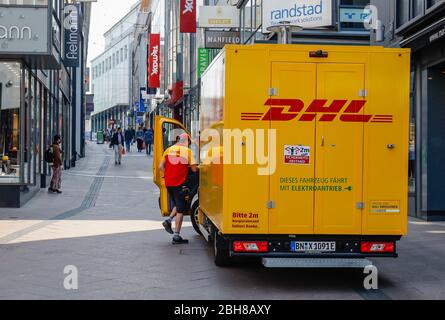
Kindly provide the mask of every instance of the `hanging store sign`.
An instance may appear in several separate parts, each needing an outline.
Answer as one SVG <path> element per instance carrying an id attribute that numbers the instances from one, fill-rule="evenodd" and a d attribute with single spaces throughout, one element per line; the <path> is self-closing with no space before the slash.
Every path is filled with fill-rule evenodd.
<path id="1" fill-rule="evenodd" d="M 180 0 L 180 32 L 183 33 L 196 33 L 197 24 L 196 21 L 197 14 L 196 9 L 196 1 L 198 0 Z"/>
<path id="2" fill-rule="evenodd" d="M 359 9 L 361 8 L 355 8 L 341 7 L 340 10 L 340 22 L 345 23 L 370 23 L 372 15 L 372 10 L 368 8 Z"/>
<path id="3" fill-rule="evenodd" d="M 79 5 L 70 4 L 65 6 L 64 11 L 64 28 L 65 32 L 64 47 L 64 63 L 66 67 L 79 67 L 80 63 L 80 56 L 81 52 L 80 43 L 81 34 L 80 29 L 80 24 Z"/>
<path id="4" fill-rule="evenodd" d="M 205 71 L 209 65 L 209 54 L 208 49 L 204 48 L 199 48 L 198 51 L 198 78 L 201 78 L 202 75 Z"/>
<path id="5" fill-rule="evenodd" d="M 201 6 L 199 12 L 199 26 L 203 28 L 240 28 L 240 13 L 236 6 Z"/>
<path id="6" fill-rule="evenodd" d="M 240 44 L 241 42 L 241 37 L 240 32 L 236 31 L 216 31 L 206 30 L 205 35 L 205 47 L 208 48 L 222 49 L 226 44 Z"/>
<path id="7" fill-rule="evenodd" d="M 268 33 L 267 28 L 280 24 L 284 22 L 288 22 L 292 25 L 296 25 L 308 29 L 332 26 L 334 22 L 333 15 L 333 0 L 267 0 L 263 0 L 263 33 Z"/>
<path id="8" fill-rule="evenodd" d="M 138 107 L 137 112 L 141 112 L 141 113 L 145 112 L 145 100 L 143 96 L 144 92 L 145 92 L 145 88 L 141 87 L 140 90 L 140 94 Z"/>
<path id="9" fill-rule="evenodd" d="M 149 55 L 148 60 L 148 87 L 153 89 L 154 88 L 160 88 L 160 49 L 161 45 L 160 40 L 160 34 L 150 34 L 149 39 L 149 46 L 148 51 Z"/>
<path id="10" fill-rule="evenodd" d="M 39 7 L 33 8 L 20 6 L 18 7 L 2 7 L 0 11 L 0 53 L 5 54 L 49 54 L 48 33 L 48 11 L 47 7 Z"/>

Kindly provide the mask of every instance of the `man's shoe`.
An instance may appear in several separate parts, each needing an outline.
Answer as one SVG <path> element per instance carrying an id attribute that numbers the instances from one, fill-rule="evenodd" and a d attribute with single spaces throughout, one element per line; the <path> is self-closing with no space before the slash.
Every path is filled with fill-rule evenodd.
<path id="1" fill-rule="evenodd" d="M 50 187 L 49 189 L 48 187 L 48 192 L 53 193 L 55 193 L 55 190 Z"/>
<path id="2" fill-rule="evenodd" d="M 56 193 L 61 194 L 62 194 L 62 191 L 58 190 L 54 190 Z"/>
<path id="3" fill-rule="evenodd" d="M 173 238 L 172 243 L 173 245 L 182 244 L 188 244 L 189 242 L 188 240 L 184 239 L 180 236 L 179 235 L 175 235 Z"/>
<path id="4" fill-rule="evenodd" d="M 116 163 L 115 161 L 115 165 L 118 165 L 117 161 Z"/>
<path id="5" fill-rule="evenodd" d="M 166 231 L 167 232 L 171 234 L 174 234 L 172 227 L 172 224 L 170 220 L 165 220 L 162 224 L 163 226 Z"/>

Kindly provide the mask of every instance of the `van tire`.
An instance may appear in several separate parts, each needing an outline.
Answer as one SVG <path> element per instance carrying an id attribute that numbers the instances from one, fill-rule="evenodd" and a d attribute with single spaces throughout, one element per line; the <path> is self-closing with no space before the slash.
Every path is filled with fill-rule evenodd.
<path id="1" fill-rule="evenodd" d="M 202 235 L 202 234 L 199 228 L 199 216 L 198 218 L 199 212 L 199 201 L 195 201 L 192 205 L 190 213 L 190 217 L 192 225 L 194 229 L 198 235 Z"/>
<path id="2" fill-rule="evenodd" d="M 216 229 L 213 234 L 214 259 L 215 265 L 219 267 L 228 267 L 232 265 L 233 260 L 230 256 L 229 250 L 228 248 L 224 248 L 223 249 L 221 245 L 219 245 L 221 237 L 218 235 L 218 231 Z"/>

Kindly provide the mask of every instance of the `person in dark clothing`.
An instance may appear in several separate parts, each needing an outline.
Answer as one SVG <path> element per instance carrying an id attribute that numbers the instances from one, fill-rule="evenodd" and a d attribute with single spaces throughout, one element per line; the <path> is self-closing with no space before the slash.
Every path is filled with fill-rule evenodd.
<path id="1" fill-rule="evenodd" d="M 114 134 L 111 140 L 111 145 L 114 149 L 115 155 L 115 165 L 121 165 L 122 157 L 123 154 L 125 149 L 124 142 L 125 141 L 124 136 L 122 133 L 122 129 L 118 128 L 117 132 Z"/>
<path id="2" fill-rule="evenodd" d="M 125 137 L 126 151 L 129 152 L 131 151 L 131 144 L 134 138 L 132 134 L 132 131 L 129 127 L 129 129 L 125 130 Z"/>
<path id="3" fill-rule="evenodd" d="M 144 133 L 142 129 L 139 129 L 136 134 L 136 136 L 138 152 L 142 152 L 143 148 L 144 138 Z"/>
<path id="4" fill-rule="evenodd" d="M 149 157 L 150 156 L 152 151 L 153 137 L 153 130 L 150 128 L 145 131 L 145 139 L 146 153 Z"/>
<path id="5" fill-rule="evenodd" d="M 52 147 L 53 158 L 52 169 L 52 177 L 50 185 L 48 191 L 54 193 L 60 194 L 63 192 L 59 189 L 61 188 L 62 162 L 62 152 L 60 147 L 61 139 L 60 135 L 56 135 L 53 140 Z"/>

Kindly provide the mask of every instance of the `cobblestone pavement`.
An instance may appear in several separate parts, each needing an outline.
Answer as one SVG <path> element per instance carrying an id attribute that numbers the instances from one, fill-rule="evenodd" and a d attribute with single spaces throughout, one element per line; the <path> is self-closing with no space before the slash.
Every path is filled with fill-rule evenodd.
<path id="1" fill-rule="evenodd" d="M 279 270 L 265 269 L 255 261 L 228 268 L 218 268 L 214 266 L 211 247 L 195 234 L 188 219 L 185 224 L 184 235 L 192 242 L 187 246 L 171 246 L 170 236 L 163 230 L 157 204 L 158 192 L 152 181 L 151 158 L 134 152 L 127 155 L 121 167 L 115 167 L 111 152 L 106 145 L 87 145 L 88 156 L 77 163 L 77 167 L 63 173 L 63 195 L 48 194 L 44 189 L 22 209 L 0 209 L 0 299 L 235 299 L 445 299 L 445 224 L 410 220 L 410 235 L 399 244 L 400 259 L 374 260 L 379 270 L 379 291 L 365 291 L 362 284 L 364 276 L 361 272 L 346 270 Z M 79 275 L 79 289 L 69 291 L 64 288 L 64 268 L 68 265 L 76 265 Z"/>

